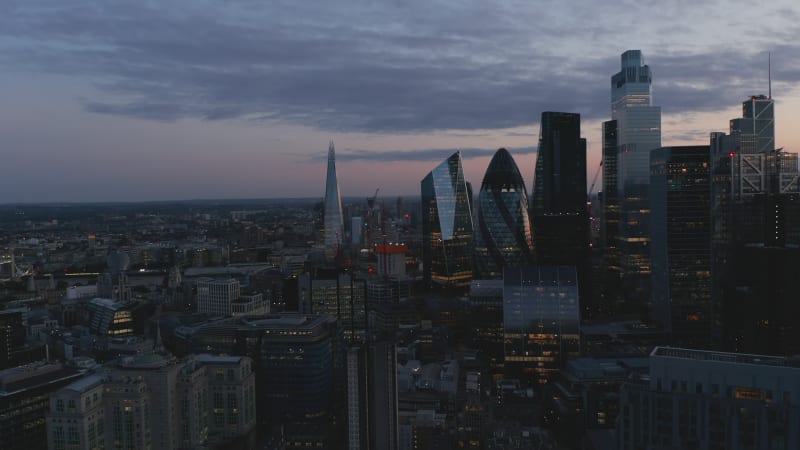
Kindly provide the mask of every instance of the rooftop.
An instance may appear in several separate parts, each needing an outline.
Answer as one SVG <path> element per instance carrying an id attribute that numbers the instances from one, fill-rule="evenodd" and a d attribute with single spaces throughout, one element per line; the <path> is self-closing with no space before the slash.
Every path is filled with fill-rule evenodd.
<path id="1" fill-rule="evenodd" d="M 790 358 L 775 356 L 732 353 L 678 348 L 666 347 L 657 347 L 651 352 L 651 357 L 658 357 L 684 359 L 719 362 L 725 363 L 757 365 L 768 366 L 779 366 L 796 368 L 800 368 L 800 359 L 795 357 Z"/>

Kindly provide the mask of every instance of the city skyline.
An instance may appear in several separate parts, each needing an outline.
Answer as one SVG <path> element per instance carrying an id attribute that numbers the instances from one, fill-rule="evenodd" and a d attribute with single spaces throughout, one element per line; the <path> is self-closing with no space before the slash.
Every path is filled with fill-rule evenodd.
<path id="1" fill-rule="evenodd" d="M 0 111 L 1 155 L 12 167 L 0 181 L 0 203 L 164 200 L 214 198 L 323 197 L 325 181 L 325 141 L 338 142 L 339 178 L 343 196 L 361 196 L 379 187 L 384 195 L 411 195 L 434 162 L 461 148 L 466 179 L 477 184 L 496 148 L 507 147 L 517 161 L 528 189 L 532 182 L 539 114 L 549 110 L 581 113 L 588 150 L 587 170 L 592 174 L 600 160 L 601 122 L 608 118 L 608 74 L 615 71 L 621 51 L 641 48 L 655 73 L 654 100 L 663 110 L 663 145 L 707 144 L 710 131 L 727 131 L 728 118 L 737 116 L 740 102 L 748 96 L 767 93 L 767 51 L 772 52 L 773 93 L 776 103 L 776 147 L 800 149 L 800 131 L 787 126 L 800 110 L 799 46 L 791 41 L 800 26 L 798 10 L 791 2 L 772 2 L 767 6 L 744 3 L 732 9 L 714 3 L 694 5 L 687 16 L 685 3 L 659 7 L 657 14 L 649 4 L 603 6 L 602 14 L 591 1 L 582 7 L 555 4 L 545 7 L 507 2 L 490 5 L 464 5 L 446 2 L 403 5 L 365 5 L 357 1 L 325 5 L 268 4 L 191 2 L 169 6 L 138 4 L 109 6 L 89 1 L 74 4 L 7 2 L 0 17 L 1 80 L 5 93 Z M 752 27 L 754 19 L 770 27 Z"/>

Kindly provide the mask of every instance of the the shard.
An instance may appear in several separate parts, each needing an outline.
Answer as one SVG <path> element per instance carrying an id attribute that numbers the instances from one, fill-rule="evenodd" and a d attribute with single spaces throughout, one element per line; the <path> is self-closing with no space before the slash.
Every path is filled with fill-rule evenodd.
<path id="1" fill-rule="evenodd" d="M 483 279 L 502 279 L 503 267 L 516 268 L 532 262 L 531 256 L 532 242 L 531 224 L 528 212 L 528 200 L 524 181 L 514 160 L 506 149 L 502 148 L 495 153 L 488 167 L 483 180 L 478 198 L 477 226 L 475 232 L 475 263 L 476 277 Z"/>
<path id="2" fill-rule="evenodd" d="M 335 163 L 335 152 L 332 140 L 329 145 L 328 155 L 327 176 L 324 209 L 324 246 L 326 259 L 334 259 L 341 249 L 344 228 L 343 225 L 343 217 L 341 199 Z"/>

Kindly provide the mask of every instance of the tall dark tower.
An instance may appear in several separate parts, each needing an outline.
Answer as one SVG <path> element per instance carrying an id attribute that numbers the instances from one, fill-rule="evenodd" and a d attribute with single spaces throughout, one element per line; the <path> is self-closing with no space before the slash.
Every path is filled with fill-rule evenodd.
<path id="1" fill-rule="evenodd" d="M 729 133 L 711 133 L 712 209 L 712 296 L 714 316 L 714 337 L 721 348 L 739 352 L 790 355 L 800 353 L 800 326 L 795 318 L 800 314 L 800 305 L 797 301 L 796 269 L 800 264 L 800 171 L 798 167 L 798 155 L 775 148 L 774 103 L 771 97 L 761 95 L 750 97 L 742 103 L 742 117 L 733 119 L 729 122 Z"/>
<path id="2" fill-rule="evenodd" d="M 662 147 L 651 152 L 650 198 L 651 220 L 650 224 L 652 275 L 651 290 L 653 319 L 663 324 L 671 339 L 671 345 L 689 348 L 708 348 L 710 343 L 712 314 L 711 306 L 710 159 L 709 146 L 684 146 L 680 147 Z"/>
<path id="3" fill-rule="evenodd" d="M 589 221 L 586 203 L 587 195 L 586 168 L 586 140 L 580 137 L 580 115 L 575 113 L 543 112 L 541 118 L 540 136 L 537 157 L 531 211 L 537 263 L 541 265 L 565 265 L 577 267 L 582 298 L 588 298 Z"/>
<path id="4" fill-rule="evenodd" d="M 479 192 L 476 229 L 475 234 L 475 263 L 476 279 L 502 279 L 503 267 L 516 268 L 532 262 L 532 233 L 528 207 L 528 199 L 524 181 L 511 155 L 504 147 L 496 152 L 487 169 Z"/>

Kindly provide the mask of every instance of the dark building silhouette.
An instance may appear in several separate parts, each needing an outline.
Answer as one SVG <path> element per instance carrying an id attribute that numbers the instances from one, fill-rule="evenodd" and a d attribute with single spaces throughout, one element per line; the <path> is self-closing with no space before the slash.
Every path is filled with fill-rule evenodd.
<path id="1" fill-rule="evenodd" d="M 753 96 L 742 102 L 743 117 L 730 120 L 729 134 L 715 133 L 711 134 L 712 181 L 712 301 L 714 310 L 713 335 L 718 348 L 731 351 L 785 355 L 800 353 L 800 327 L 797 323 L 797 286 L 795 268 L 800 266 L 800 174 L 797 154 L 774 148 L 774 101 L 767 96 Z"/>
<path id="2" fill-rule="evenodd" d="M 575 113 L 543 112 L 541 118 L 540 135 L 531 205 L 531 216 L 537 265 L 569 265 L 577 267 L 581 294 L 584 298 L 589 298 L 589 244 L 590 236 L 587 203 L 586 160 L 586 140 L 580 137 L 580 115 Z"/>
<path id="3" fill-rule="evenodd" d="M 370 450 L 384 449 L 393 450 L 398 448 L 397 358 L 395 345 L 389 342 L 374 342 L 360 346 L 349 348 L 347 356 L 347 397 L 348 449 Z"/>
<path id="4" fill-rule="evenodd" d="M 650 201 L 651 219 L 650 223 L 652 276 L 651 288 L 653 320 L 663 323 L 665 329 L 670 335 L 672 345 L 696 348 L 707 348 L 710 344 L 712 313 L 711 309 L 710 182 L 710 159 L 709 146 L 660 147 L 651 153 Z"/>
<path id="5" fill-rule="evenodd" d="M 321 428 L 313 433 L 324 440 L 325 428 L 340 403 L 344 390 L 343 382 L 345 353 L 343 331 L 334 317 L 291 313 L 283 313 L 243 318 L 233 318 L 208 322 L 194 327 L 182 327 L 176 331 L 176 337 L 189 352 L 222 355 L 248 356 L 253 359 L 258 386 L 257 403 L 259 422 L 271 425 L 293 424 L 298 425 L 307 424 L 306 430 Z"/>
<path id="6" fill-rule="evenodd" d="M 527 193 L 523 179 L 510 153 L 503 147 L 496 152 L 487 169 L 479 192 L 477 210 L 477 220 L 475 232 L 475 270 L 476 278 L 485 279 L 497 279 L 502 278 L 503 267 L 516 267 L 532 263 L 532 233 L 528 207 Z"/>
<path id="7" fill-rule="evenodd" d="M 0 370 L 0 447 L 4 450 L 27 450 L 47 448 L 47 431 L 45 421 L 45 416 L 49 406 L 49 394 L 79 378 L 84 374 L 80 371 L 69 368 L 60 363 L 41 362 Z"/>
<path id="8" fill-rule="evenodd" d="M 464 178 L 460 152 L 456 152 L 432 170 L 421 182 L 423 246 L 423 266 L 425 281 L 436 285 L 464 287 L 468 286 L 472 278 L 473 240 L 472 204 L 472 191 Z"/>

